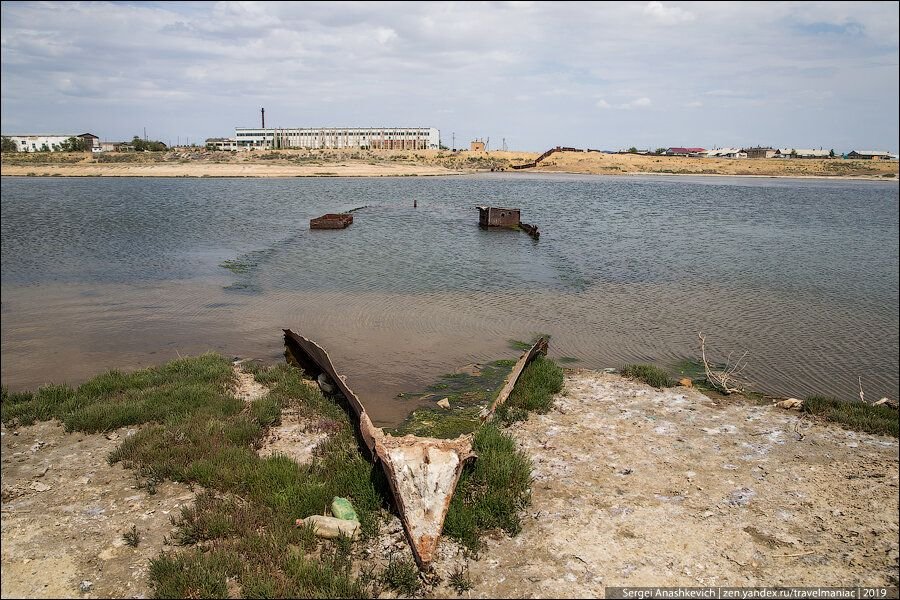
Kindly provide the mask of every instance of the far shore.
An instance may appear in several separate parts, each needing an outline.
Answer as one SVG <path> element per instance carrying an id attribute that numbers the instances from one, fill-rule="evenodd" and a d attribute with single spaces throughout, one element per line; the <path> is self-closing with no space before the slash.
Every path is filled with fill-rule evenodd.
<path id="1" fill-rule="evenodd" d="M 525 164 L 538 158 L 538 153 L 505 151 L 456 152 L 432 150 L 404 151 L 320 150 L 290 150 L 243 152 L 216 152 L 197 149 L 152 153 L 105 153 L 101 155 L 78 153 L 2 154 L 2 176 L 66 177 L 170 177 L 257 178 L 280 177 L 386 177 L 459 175 L 498 171 L 519 174 L 550 173 L 554 174 L 635 175 L 673 175 L 839 179 L 898 181 L 898 165 L 897 161 L 879 161 L 832 159 L 741 159 L 697 158 L 628 154 L 607 154 L 596 152 L 559 152 L 551 155 L 533 168 L 514 170 L 513 166 Z"/>

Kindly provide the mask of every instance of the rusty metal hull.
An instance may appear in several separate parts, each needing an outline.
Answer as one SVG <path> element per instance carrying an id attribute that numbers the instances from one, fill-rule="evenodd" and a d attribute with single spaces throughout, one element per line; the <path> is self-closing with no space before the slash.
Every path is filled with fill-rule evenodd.
<path id="1" fill-rule="evenodd" d="M 342 229 L 347 227 L 353 223 L 353 215 L 348 213 L 341 213 L 339 214 L 328 214 L 310 220 L 310 229 Z"/>
<path id="2" fill-rule="evenodd" d="M 316 343 L 285 328 L 284 333 L 286 357 L 290 363 L 303 369 L 313 378 L 322 373 L 331 379 L 345 397 L 356 418 L 359 436 L 373 461 L 380 463 L 389 483 L 394 503 L 412 547 L 414 556 L 420 568 L 428 568 L 434 557 L 451 500 L 465 464 L 475 457 L 472 434 L 462 435 L 455 439 L 438 439 L 410 435 L 395 437 L 374 426 L 359 399 L 333 365 L 327 351 Z M 482 416 L 483 421 L 491 418 L 497 407 L 507 399 L 524 367 L 540 353 L 546 353 L 547 339 L 542 338 L 520 357 L 507 379 L 496 400 Z"/>

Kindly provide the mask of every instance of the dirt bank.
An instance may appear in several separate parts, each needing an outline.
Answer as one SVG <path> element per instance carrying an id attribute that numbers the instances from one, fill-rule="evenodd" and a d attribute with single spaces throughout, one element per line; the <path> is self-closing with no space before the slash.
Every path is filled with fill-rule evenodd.
<path id="1" fill-rule="evenodd" d="M 898 444 L 895 438 L 866 435 L 802 419 L 799 413 L 760 405 L 717 403 L 693 389 L 677 388 L 662 391 L 615 376 L 585 371 L 567 374 L 565 386 L 552 411 L 514 426 L 514 436 L 534 461 L 533 497 L 520 536 L 491 538 L 478 560 L 466 562 L 451 542 L 442 541 L 443 558 L 435 567 L 446 581 L 431 593 L 441 598 L 456 594 L 445 583 L 451 572 L 467 564 L 473 588 L 465 597 L 602 597 L 606 586 L 897 586 L 898 566 Z"/>
<path id="2" fill-rule="evenodd" d="M 2 174 L 12 176 L 242 177 L 369 176 L 412 176 L 443 175 L 495 170 L 511 171 L 511 166 L 535 160 L 539 153 L 508 151 L 474 152 L 455 152 L 432 150 L 403 151 L 361 150 L 330 150 L 320 149 L 241 152 L 175 151 L 156 153 L 107 153 L 97 156 L 81 153 L 3 153 L 2 158 Z M 514 172 L 521 173 L 557 172 L 608 175 L 653 174 L 721 175 L 736 176 L 896 179 L 899 165 L 896 161 L 841 160 L 730 159 L 695 158 L 629 154 L 607 154 L 596 152 L 562 152 L 553 154 L 533 168 Z"/>
<path id="3" fill-rule="evenodd" d="M 493 536 L 477 560 L 466 556 L 455 542 L 442 540 L 434 570 L 443 581 L 427 593 L 436 597 L 455 597 L 448 575 L 466 567 L 473 587 L 462 597 L 600 597 L 606 586 L 667 585 L 897 586 L 898 567 L 898 440 L 854 432 L 800 418 L 800 413 L 733 401 L 716 402 L 690 388 L 659 390 L 612 375 L 582 371 L 570 372 L 552 411 L 513 426 L 512 433 L 534 462 L 533 496 L 518 537 Z M 2 592 L 4 597 L 130 597 L 147 595 L 146 562 L 163 548 L 164 537 L 172 532 L 169 516 L 194 498 L 185 487 L 163 482 L 153 496 L 135 486 L 134 472 L 106 464 L 106 457 L 127 430 L 109 436 L 68 434 L 52 423 L 2 431 L 3 520 L 2 525 Z M 382 526 L 382 535 L 354 551 L 365 566 L 385 564 L 391 555 L 412 557 L 395 517 Z M 125 545 L 121 537 L 134 523 L 142 536 L 137 549 Z M 92 581 L 88 594 L 78 590 L 83 580 Z"/>
<path id="4" fill-rule="evenodd" d="M 134 471 L 106 463 L 107 456 L 132 430 L 123 429 L 106 435 L 67 434 L 56 422 L 45 422 L 15 430 L 2 429 L 2 589 L 2 598 L 59 598 L 150 597 L 147 575 L 149 559 L 159 554 L 172 531 L 170 518 L 179 515 L 181 507 L 193 505 L 194 493 L 185 486 L 169 482 L 159 482 L 154 488 L 140 487 Z M 134 526 L 139 538 L 136 548 L 129 546 L 123 537 Z"/>

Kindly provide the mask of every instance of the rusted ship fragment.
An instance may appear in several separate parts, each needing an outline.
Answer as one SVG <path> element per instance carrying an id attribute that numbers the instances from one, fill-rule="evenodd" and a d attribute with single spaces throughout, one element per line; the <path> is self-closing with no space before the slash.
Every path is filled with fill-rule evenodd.
<path id="1" fill-rule="evenodd" d="M 310 222 L 310 229 L 342 229 L 347 227 L 353 223 L 353 215 L 348 213 L 329 213 L 317 218 L 311 219 Z"/>
<path id="2" fill-rule="evenodd" d="M 473 450 L 471 433 L 452 439 L 439 439 L 409 435 L 395 437 L 374 426 L 358 398 L 335 368 L 326 350 L 314 342 L 287 329 L 284 333 L 286 357 L 290 363 L 303 369 L 309 376 L 316 378 L 323 374 L 334 383 L 345 397 L 356 418 L 359 436 L 373 461 L 380 463 L 389 483 L 395 505 L 411 544 L 416 561 L 421 568 L 428 568 L 433 559 L 452 497 L 466 462 L 476 457 Z M 483 416 L 483 420 L 490 419 L 496 408 L 506 400 L 526 365 L 538 355 L 547 351 L 547 338 L 542 338 L 521 356 L 506 379 L 498 397 Z"/>
<path id="3" fill-rule="evenodd" d="M 485 228 L 498 228 L 521 229 L 535 239 L 539 239 L 540 233 L 537 226 L 521 222 L 521 212 L 519 208 L 490 207 L 491 206 L 475 206 L 479 211 L 479 226 Z"/>

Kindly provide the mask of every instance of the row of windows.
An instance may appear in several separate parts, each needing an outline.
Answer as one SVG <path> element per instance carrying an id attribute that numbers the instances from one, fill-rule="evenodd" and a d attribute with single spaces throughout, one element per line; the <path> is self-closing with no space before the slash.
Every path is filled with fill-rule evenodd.
<path id="1" fill-rule="evenodd" d="M 338 135 L 339 136 L 381 135 L 390 136 L 427 136 L 430 134 L 425 131 L 416 132 L 390 131 L 381 132 L 377 130 L 364 132 L 350 132 L 346 131 L 340 132 L 324 132 L 320 131 L 292 132 L 289 129 L 284 135 L 293 136 L 314 137 L 321 136 L 325 137 Z M 243 137 L 260 137 L 264 135 L 269 138 L 273 137 L 271 133 L 264 134 L 257 132 L 237 132 L 236 136 Z"/>

